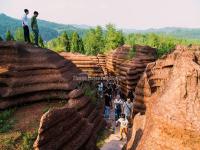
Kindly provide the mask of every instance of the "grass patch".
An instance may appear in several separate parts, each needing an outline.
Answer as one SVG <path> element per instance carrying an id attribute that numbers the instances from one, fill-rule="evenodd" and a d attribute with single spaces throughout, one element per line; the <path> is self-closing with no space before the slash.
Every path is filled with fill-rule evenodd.
<path id="1" fill-rule="evenodd" d="M 5 150 L 12 150 L 16 149 L 16 141 L 21 137 L 21 133 L 19 132 L 14 132 L 10 133 L 0 134 L 0 149 Z"/>
<path id="2" fill-rule="evenodd" d="M 22 133 L 22 143 L 20 147 L 21 150 L 32 150 L 33 149 L 33 145 L 35 140 L 37 136 L 37 132 L 36 131 L 32 133 L 30 132 L 28 132 Z"/>
<path id="3" fill-rule="evenodd" d="M 18 132 L 14 132 L 2 134 L 0 134 L 0 149 L 5 150 L 33 150 L 33 145 L 35 140 L 37 136 L 37 132 L 35 131 L 36 132 L 31 133 L 33 132 L 22 132 L 24 133 Z"/>
<path id="4" fill-rule="evenodd" d="M 15 111 L 17 109 L 10 109 L 0 112 L 0 133 L 4 133 L 7 132 L 12 129 L 13 123 L 14 125 L 14 120 L 12 119 L 13 120 L 10 119 Z"/>
<path id="5" fill-rule="evenodd" d="M 108 138 L 111 133 L 112 132 L 108 129 L 104 129 L 100 130 L 97 134 L 97 141 L 96 145 L 99 149 L 100 148 L 105 144 L 105 140 Z"/>
<path id="6" fill-rule="evenodd" d="M 136 48 L 133 46 L 129 52 L 128 56 L 128 60 L 130 60 L 134 57 L 135 57 L 136 52 Z"/>
<path id="7" fill-rule="evenodd" d="M 96 90 L 96 88 L 91 86 L 86 85 L 86 86 L 83 87 L 84 92 L 85 96 L 87 96 L 91 99 L 92 103 L 96 105 L 97 103 Z"/>

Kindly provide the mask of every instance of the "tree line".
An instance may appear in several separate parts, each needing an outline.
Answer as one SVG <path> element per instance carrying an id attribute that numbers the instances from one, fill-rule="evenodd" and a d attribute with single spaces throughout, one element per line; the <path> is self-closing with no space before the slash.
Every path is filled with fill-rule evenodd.
<path id="1" fill-rule="evenodd" d="M 5 35 L 5 41 L 24 41 L 23 29 L 21 27 L 17 28 L 17 29 L 13 35 L 10 30 L 7 31 Z M 39 35 L 39 39 L 38 40 L 39 46 L 44 48 L 45 46 L 43 39 L 41 36 L 42 35 Z M 30 34 L 30 38 L 32 44 L 34 41 L 34 36 L 32 32 Z M 3 41 L 3 39 L 4 38 L 0 37 L 0 41 Z"/>
<path id="2" fill-rule="evenodd" d="M 111 24 L 108 24 L 104 30 L 101 26 L 98 26 L 94 28 L 89 29 L 83 37 L 80 36 L 77 32 L 69 33 L 65 32 L 61 33 L 58 37 L 51 40 L 45 43 L 43 41 L 41 36 L 40 35 L 39 42 L 41 47 L 45 47 L 53 50 L 57 52 L 65 51 L 68 52 L 76 52 L 88 55 L 96 55 L 99 53 L 105 53 L 120 46 L 124 44 L 127 44 L 133 46 L 137 44 L 142 45 L 147 45 L 156 48 L 158 57 L 159 57 L 173 49 L 174 49 L 177 44 L 189 45 L 191 44 L 200 45 L 200 40 L 197 40 L 178 38 L 172 36 L 161 34 L 149 33 L 143 34 L 139 33 L 125 34 L 120 30 L 117 30 L 115 26 Z M 23 30 L 20 28 L 15 31 L 14 37 L 9 31 L 7 31 L 6 36 L 6 41 L 13 40 L 19 41 L 23 41 Z M 32 42 L 33 40 L 33 34 L 31 32 L 30 36 Z M 0 40 L 2 40 L 1 36 Z"/>

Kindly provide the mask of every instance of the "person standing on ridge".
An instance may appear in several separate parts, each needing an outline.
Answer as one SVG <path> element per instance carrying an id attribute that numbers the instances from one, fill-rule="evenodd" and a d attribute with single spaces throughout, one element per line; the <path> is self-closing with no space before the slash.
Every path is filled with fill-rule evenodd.
<path id="1" fill-rule="evenodd" d="M 34 11 L 33 17 L 31 19 L 31 27 L 34 34 L 34 43 L 37 47 L 38 45 L 38 40 L 39 30 L 37 22 L 37 17 L 39 13 L 36 11 Z"/>
<path id="2" fill-rule="evenodd" d="M 25 42 L 31 43 L 30 42 L 29 28 L 28 25 L 28 19 L 27 15 L 29 14 L 29 10 L 28 9 L 24 9 L 24 13 L 25 13 L 22 18 L 22 25 L 24 33 L 24 38 Z"/>

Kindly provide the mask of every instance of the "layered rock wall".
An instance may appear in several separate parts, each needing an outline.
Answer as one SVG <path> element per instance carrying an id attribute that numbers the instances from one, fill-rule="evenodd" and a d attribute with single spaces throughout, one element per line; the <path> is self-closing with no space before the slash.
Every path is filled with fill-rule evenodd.
<path id="1" fill-rule="evenodd" d="M 144 125 L 136 127 L 138 126 L 133 127 L 132 137 L 128 144 L 127 149 L 146 150 L 158 150 L 162 149 L 169 150 L 175 150 L 179 149 L 184 150 L 198 150 L 200 146 L 200 101 L 199 94 L 200 84 L 199 80 L 200 76 L 200 48 L 195 46 L 187 47 L 177 46 L 173 52 L 163 57 L 155 62 L 148 65 L 145 72 L 137 85 L 136 90 L 137 97 L 133 107 L 135 112 L 145 113 L 145 115 L 139 115 L 138 113 L 134 119 L 134 123 L 139 124 L 139 123 Z M 135 135 L 138 130 L 140 130 L 142 135 L 139 139 L 135 139 Z M 134 142 L 138 144 L 135 148 Z"/>
<path id="2" fill-rule="evenodd" d="M 54 150 L 58 149 L 71 150 L 93 150 L 97 149 L 96 144 L 97 133 L 105 124 L 102 114 L 103 114 L 103 104 L 99 105 L 93 104 L 89 97 L 84 96 L 84 92 L 80 89 L 79 90 L 75 79 L 73 78 L 82 72 L 70 61 L 65 59 L 56 53 L 47 49 L 37 48 L 31 45 L 13 42 L 0 42 L 0 109 L 4 109 L 31 103 L 39 103 L 40 101 L 63 100 L 68 101 L 64 107 L 60 108 L 53 108 L 42 116 L 37 138 L 34 144 L 34 149 Z"/>
<path id="3" fill-rule="evenodd" d="M 101 59 L 105 57 L 103 55 L 93 56 L 88 56 L 77 53 L 62 52 L 62 53 L 59 54 L 65 58 L 65 59 L 70 60 L 76 65 L 79 69 L 88 74 L 88 76 L 93 77 L 98 77 L 96 76 L 100 77 L 104 76 L 104 70 L 103 70 L 105 63 L 104 65 L 104 60 Z M 100 58 L 101 61 L 100 62 L 98 58 Z"/>
<path id="4" fill-rule="evenodd" d="M 146 46 L 142 46 L 136 45 L 136 46 L 132 48 L 135 50 L 134 55 L 132 59 L 121 63 L 119 66 L 119 73 L 120 85 L 122 88 L 124 94 L 127 95 L 128 91 L 135 91 L 135 88 L 139 80 L 145 69 L 147 64 L 152 62 L 155 61 L 156 57 L 156 49 Z"/>
<path id="5" fill-rule="evenodd" d="M 75 88 L 76 85 L 74 79 L 73 81 L 73 76 L 81 72 L 71 61 L 66 60 L 62 57 L 55 53 L 49 50 L 40 48 L 36 48 L 30 45 L 25 45 L 17 43 L 11 43 L 1 42 L 0 45 L 0 105 L 0 109 L 3 109 L 27 103 L 37 102 L 43 100 L 68 99 L 67 93 Z"/>
<path id="6" fill-rule="evenodd" d="M 67 150 L 79 150 L 77 149 L 86 150 L 93 150 L 97 149 L 96 144 L 96 140 L 97 132 L 105 125 L 105 121 L 104 121 L 102 116 L 103 112 L 101 107 L 95 107 L 89 98 L 84 96 L 82 91 L 78 90 L 74 90 L 69 93 L 70 100 L 67 105 L 62 108 L 56 109 L 51 110 L 42 116 L 38 132 L 38 136 L 36 141 L 34 145 L 35 149 L 42 150 L 47 150 L 45 149 L 52 150 L 60 149 Z"/>

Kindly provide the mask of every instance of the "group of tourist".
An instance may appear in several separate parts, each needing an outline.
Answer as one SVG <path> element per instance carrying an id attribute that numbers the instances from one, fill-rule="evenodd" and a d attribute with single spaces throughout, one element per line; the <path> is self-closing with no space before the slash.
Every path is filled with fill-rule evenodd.
<path id="1" fill-rule="evenodd" d="M 133 101 L 135 98 L 135 96 L 133 92 L 131 91 L 128 92 L 127 97 L 122 93 L 119 84 L 116 83 L 118 82 L 112 81 L 107 81 L 105 82 L 101 81 L 100 83 L 99 81 L 98 88 L 99 96 L 102 98 L 104 98 L 105 106 L 104 111 L 104 115 L 105 119 L 110 119 L 111 109 L 114 108 L 115 112 L 115 118 L 116 124 L 117 126 L 120 122 L 120 140 L 124 139 L 123 138 L 123 134 L 124 132 L 126 136 L 127 134 L 129 125 L 130 127 L 131 125 L 131 121 L 133 110 Z"/>
<path id="2" fill-rule="evenodd" d="M 37 48 L 38 45 L 38 40 L 39 30 L 37 22 L 37 18 L 39 14 L 37 11 L 34 11 L 33 15 L 31 19 L 31 28 L 33 32 L 34 36 L 34 43 Z M 28 22 L 28 17 L 29 11 L 28 9 L 24 9 L 24 13 L 25 13 L 22 18 L 22 25 L 24 32 L 24 38 L 25 42 L 31 43 L 29 42 L 31 42 L 30 39 L 29 29 Z"/>

